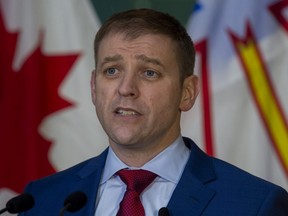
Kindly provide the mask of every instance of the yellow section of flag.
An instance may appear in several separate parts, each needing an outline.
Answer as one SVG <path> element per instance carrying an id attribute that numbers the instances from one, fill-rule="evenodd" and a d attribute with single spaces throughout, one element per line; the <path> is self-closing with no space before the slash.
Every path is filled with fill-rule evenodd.
<path id="1" fill-rule="evenodd" d="M 285 120 L 285 116 L 281 110 L 281 107 L 278 100 L 274 90 L 272 84 L 265 66 L 263 62 L 256 42 L 252 37 L 248 37 L 245 42 L 241 41 L 236 42 L 235 46 L 240 57 L 245 71 L 258 108 L 262 116 L 262 118 L 269 134 L 286 172 L 288 171 L 288 129 L 287 124 Z"/>

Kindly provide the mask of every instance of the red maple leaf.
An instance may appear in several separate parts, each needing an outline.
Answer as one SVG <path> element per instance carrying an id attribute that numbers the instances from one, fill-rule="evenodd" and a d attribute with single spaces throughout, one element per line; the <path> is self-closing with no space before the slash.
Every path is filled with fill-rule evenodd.
<path id="1" fill-rule="evenodd" d="M 46 55 L 42 52 L 41 45 L 41 40 L 36 48 L 26 60 L 19 71 L 15 71 L 12 67 L 13 60 L 15 56 L 15 49 L 18 37 L 18 32 L 14 33 L 9 33 L 6 28 L 0 11 L 0 39 L 1 43 L 0 56 L 0 139 L 1 146 L 0 167 L 0 188 L 3 187 L 9 188 L 16 192 L 20 193 L 29 181 L 54 173 L 55 171 L 48 159 L 48 152 L 52 142 L 44 139 L 39 133 L 39 125 L 43 118 L 54 112 L 72 105 L 63 99 L 58 95 L 59 86 L 69 71 L 71 67 L 77 58 L 79 54 L 63 55 Z"/>

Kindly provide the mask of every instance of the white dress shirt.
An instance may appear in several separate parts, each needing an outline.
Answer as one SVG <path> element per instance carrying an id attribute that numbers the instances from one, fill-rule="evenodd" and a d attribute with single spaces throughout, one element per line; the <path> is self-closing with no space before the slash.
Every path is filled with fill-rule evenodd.
<path id="1" fill-rule="evenodd" d="M 166 207 L 179 180 L 189 157 L 190 151 L 185 145 L 181 136 L 179 136 L 172 144 L 143 166 L 140 169 L 148 170 L 158 175 L 154 181 L 144 190 L 140 196 L 140 198 L 145 210 L 145 214 L 151 216 L 157 216 L 160 208 Z M 119 205 L 123 197 L 126 190 L 126 184 L 122 182 L 119 176 L 114 174 L 118 171 L 125 168 L 134 169 L 138 169 L 140 168 L 129 167 L 120 160 L 115 154 L 111 148 L 109 148 L 105 166 L 101 179 L 97 195 L 95 216 L 115 216 L 119 208 Z"/>

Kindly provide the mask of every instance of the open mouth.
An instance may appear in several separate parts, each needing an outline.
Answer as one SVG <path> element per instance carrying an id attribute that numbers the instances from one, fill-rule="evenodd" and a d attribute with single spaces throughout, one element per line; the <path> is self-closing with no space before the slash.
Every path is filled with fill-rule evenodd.
<path id="1" fill-rule="evenodd" d="M 115 113 L 122 116 L 132 116 L 139 115 L 139 113 L 133 110 L 129 109 L 126 109 L 120 108 L 116 110 Z"/>

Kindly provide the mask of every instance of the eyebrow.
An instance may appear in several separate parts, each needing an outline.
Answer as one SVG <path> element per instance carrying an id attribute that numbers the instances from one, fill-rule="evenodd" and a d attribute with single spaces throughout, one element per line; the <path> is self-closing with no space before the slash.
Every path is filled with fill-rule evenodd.
<path id="1" fill-rule="evenodd" d="M 161 62 L 161 61 L 155 58 L 151 58 L 143 54 L 139 55 L 136 55 L 136 59 L 139 60 L 140 60 L 146 63 L 149 63 L 160 66 L 163 68 L 165 68 L 165 67 Z M 101 63 L 101 67 L 107 63 L 111 62 L 115 62 L 123 60 L 123 56 L 118 54 L 117 54 L 113 56 L 108 56 L 104 58 L 103 62 Z"/>
<path id="2" fill-rule="evenodd" d="M 105 65 L 107 63 L 112 62 L 116 62 L 124 59 L 123 58 L 121 55 L 118 54 L 113 56 L 108 56 L 104 58 L 103 63 L 102 61 L 100 66 L 103 67 L 103 65 Z"/>
<path id="3" fill-rule="evenodd" d="M 141 55 L 137 55 L 136 58 L 137 60 L 141 60 L 145 62 L 146 63 L 151 63 L 155 65 L 161 66 L 161 67 L 165 68 L 165 67 L 161 62 L 161 61 L 155 58 L 151 58 L 146 56 L 147 55 L 142 54 Z"/>

